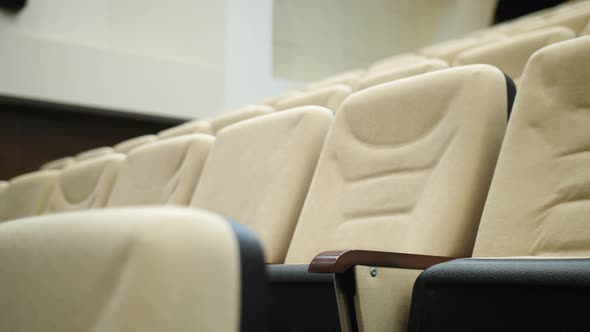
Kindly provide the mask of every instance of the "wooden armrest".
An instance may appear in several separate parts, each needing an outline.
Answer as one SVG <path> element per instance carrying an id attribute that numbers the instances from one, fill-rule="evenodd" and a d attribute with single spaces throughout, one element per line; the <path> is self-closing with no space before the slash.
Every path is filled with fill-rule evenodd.
<path id="1" fill-rule="evenodd" d="M 326 251 L 319 254 L 313 259 L 308 268 L 308 272 L 315 273 L 343 273 L 355 266 L 358 265 L 412 269 L 425 269 L 437 264 L 456 259 L 455 257 L 446 257 L 401 253 L 361 250 L 345 250 L 341 251 Z"/>

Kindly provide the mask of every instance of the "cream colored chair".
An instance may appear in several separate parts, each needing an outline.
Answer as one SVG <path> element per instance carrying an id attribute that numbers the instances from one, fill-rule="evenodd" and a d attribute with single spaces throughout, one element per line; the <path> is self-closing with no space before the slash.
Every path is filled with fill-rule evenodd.
<path id="1" fill-rule="evenodd" d="M 590 20 L 586 25 L 584 29 L 581 34 L 582 35 L 590 35 Z"/>
<path id="2" fill-rule="evenodd" d="M 0 330 L 16 332 L 74 331 L 114 332 L 133 331 L 156 332 L 208 331 L 225 332 L 268 331 L 266 322 L 270 305 L 261 249 L 251 231 L 227 221 L 221 216 L 194 209 L 164 208 L 143 208 L 139 209 L 113 209 L 85 211 L 28 218 L 19 221 L 0 224 L 0 319 Z"/>
<path id="3" fill-rule="evenodd" d="M 158 135 L 159 138 L 169 138 L 183 135 L 192 134 L 207 134 L 211 135 L 215 133 L 214 132 L 209 122 L 201 120 L 193 120 L 185 123 L 159 132 Z"/>
<path id="4" fill-rule="evenodd" d="M 114 152 L 112 147 L 99 147 L 97 148 L 96 148 L 84 151 L 77 154 L 75 156 L 76 161 L 79 161 L 86 160 L 106 155 Z"/>
<path id="5" fill-rule="evenodd" d="M 225 128 L 218 134 L 213 148 L 203 170 L 192 201 L 191 206 L 207 209 L 227 216 L 248 226 L 258 235 L 265 249 L 267 263 L 282 263 L 314 171 L 324 138 L 332 119 L 332 112 L 324 108 L 312 106 L 307 106 L 250 119 Z"/>
<path id="6" fill-rule="evenodd" d="M 218 132 L 222 129 L 228 126 L 238 122 L 259 116 L 272 113 L 275 109 L 267 105 L 251 105 L 240 108 L 234 111 L 225 113 L 210 119 L 208 121 L 214 134 Z"/>
<path id="7" fill-rule="evenodd" d="M 419 53 L 431 58 L 437 58 L 445 61 L 451 64 L 457 55 L 466 50 L 497 41 L 501 40 L 505 37 L 499 33 L 490 33 L 481 38 L 466 37 L 466 38 L 447 41 L 436 44 L 419 50 Z"/>
<path id="8" fill-rule="evenodd" d="M 387 70 L 391 68 L 397 68 L 400 66 L 410 65 L 422 61 L 429 59 L 422 55 L 411 53 L 402 53 L 377 61 L 370 66 L 368 71 L 371 72 Z"/>
<path id="9" fill-rule="evenodd" d="M 360 78 L 354 88 L 357 91 L 361 90 L 380 84 L 404 78 L 442 69 L 448 68 L 448 64 L 444 61 L 436 59 L 429 59 L 419 60 L 417 59 L 412 62 L 394 67 L 384 68 L 378 71 L 370 72 Z"/>
<path id="10" fill-rule="evenodd" d="M 45 163 L 39 168 L 42 170 L 60 170 L 69 165 L 75 162 L 75 158 L 73 157 L 65 157 L 57 159 Z"/>
<path id="11" fill-rule="evenodd" d="M 20 175 L 10 180 L 5 186 L 0 195 L 0 222 L 41 214 L 44 210 L 51 193 L 55 186 L 60 172 L 56 170 L 42 170 L 36 172 Z"/>
<path id="12" fill-rule="evenodd" d="M 338 84 L 352 86 L 356 81 L 361 76 L 365 73 L 365 69 L 352 69 L 330 77 L 309 84 L 300 89 L 302 91 L 311 91 Z"/>
<path id="13" fill-rule="evenodd" d="M 194 191 L 202 169 L 210 149 L 214 141 L 214 136 L 200 134 L 192 134 L 162 140 L 142 146 L 130 152 L 122 165 L 106 206 L 155 205 L 171 204 L 178 205 L 188 205 Z"/>
<path id="14" fill-rule="evenodd" d="M 590 278 L 590 230 L 588 226 L 590 187 L 590 95 L 587 90 L 590 83 L 590 37 L 582 37 L 545 47 L 534 54 L 527 65 L 522 79 L 486 203 L 476 239 L 472 259 L 463 259 L 435 266 L 425 271 L 416 284 L 414 293 L 411 331 L 429 331 L 428 326 L 435 326 L 441 330 L 478 330 L 483 325 L 487 331 L 502 330 L 509 325 L 509 330 L 554 331 L 558 330 L 579 331 L 587 330 L 588 314 L 585 306 L 589 295 L 587 283 Z M 461 312 L 461 318 L 455 319 L 448 315 L 452 312 Z"/>
<path id="15" fill-rule="evenodd" d="M 441 256 L 457 257 L 470 256 L 484 203 L 502 141 L 507 120 L 507 111 L 511 103 L 506 76 L 498 69 L 487 65 L 473 65 L 432 72 L 376 86 L 352 95 L 340 108 L 327 138 L 286 258 L 286 265 L 310 264 L 310 272 L 348 272 L 354 275 L 357 292 L 355 298 L 358 322 L 362 331 L 405 331 L 413 282 L 427 263 L 445 260 Z M 344 277 L 336 276 L 336 293 L 347 293 L 339 290 Z M 341 312 L 350 312 L 340 303 L 350 301 L 339 300 Z M 345 330 L 349 321 L 341 316 Z M 366 253 L 358 250 L 378 251 Z"/>
<path id="16" fill-rule="evenodd" d="M 125 159 L 125 155 L 112 153 L 106 155 L 80 161 L 66 167 L 62 170 L 45 207 L 44 213 L 50 213 L 66 211 L 79 210 L 104 207 L 108 199 L 120 167 Z"/>
<path id="17" fill-rule="evenodd" d="M 578 34 L 582 33 L 586 25 L 590 19 L 590 6 L 576 8 L 575 10 L 561 12 L 557 12 L 553 15 L 545 18 L 543 20 L 531 25 L 523 27 L 522 31 L 529 31 L 558 26 L 563 26 L 572 30 Z"/>
<path id="18" fill-rule="evenodd" d="M 156 141 L 158 136 L 152 135 L 143 135 L 141 136 L 135 137 L 121 142 L 117 144 L 113 147 L 114 152 L 123 154 L 127 154 L 132 150 L 136 148 Z"/>
<path id="19" fill-rule="evenodd" d="M 336 111 L 345 98 L 353 92 L 350 86 L 341 84 L 337 84 L 335 85 L 327 86 L 312 90 L 292 95 L 285 98 L 278 102 L 275 107 L 278 110 L 292 109 L 293 108 L 310 105 L 325 107 L 333 111 Z"/>
<path id="20" fill-rule="evenodd" d="M 489 64 L 497 67 L 503 71 L 508 75 L 516 82 L 518 82 L 526 64 L 531 55 L 539 49 L 551 44 L 573 38 L 577 35 L 571 30 L 564 27 L 552 27 L 521 34 L 514 37 L 467 50 L 458 55 L 453 64 L 455 66 L 474 64 Z"/>

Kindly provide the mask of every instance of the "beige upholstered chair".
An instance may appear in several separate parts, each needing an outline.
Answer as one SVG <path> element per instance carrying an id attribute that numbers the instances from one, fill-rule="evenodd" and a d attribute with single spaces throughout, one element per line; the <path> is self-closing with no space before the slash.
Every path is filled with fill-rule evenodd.
<path id="1" fill-rule="evenodd" d="M 157 136 L 153 135 L 143 135 L 126 140 L 121 142 L 117 144 L 113 147 L 114 152 L 118 153 L 127 154 L 132 150 L 140 146 L 154 142 L 157 140 Z"/>
<path id="2" fill-rule="evenodd" d="M 274 110 L 273 108 L 267 105 L 249 105 L 236 110 L 219 115 L 208 120 L 211 127 L 213 133 L 216 133 L 227 126 L 231 125 L 238 122 L 259 116 L 272 113 Z"/>
<path id="3" fill-rule="evenodd" d="M 295 94 L 288 96 L 277 103 L 275 107 L 278 110 L 282 110 L 311 105 L 325 107 L 335 112 L 347 96 L 351 94 L 352 90 L 350 86 L 341 84 L 337 84 L 335 85 L 325 86 L 312 90 Z"/>
<path id="4" fill-rule="evenodd" d="M 65 157 L 57 159 L 45 163 L 39 168 L 42 170 L 60 170 L 69 165 L 75 162 L 75 158 L 73 157 Z"/>
<path id="5" fill-rule="evenodd" d="M 454 257 L 471 255 L 476 232 L 507 122 L 507 109 L 511 103 L 505 75 L 498 69 L 487 65 L 471 65 L 428 73 L 380 85 L 358 92 L 347 99 L 336 114 L 336 118 L 328 135 L 286 258 L 286 264 L 309 264 L 318 253 L 328 250 L 368 250 Z M 361 329 L 367 331 L 404 331 L 407 319 L 413 282 L 420 273 L 421 269 L 380 268 L 375 276 L 370 273 L 371 265 L 353 267 L 357 289 L 356 306 Z"/>
<path id="6" fill-rule="evenodd" d="M 122 165 L 106 206 L 157 205 L 171 204 L 180 205 L 187 205 L 190 201 L 209 151 L 214 141 L 214 136 L 200 134 L 192 134 L 162 140 L 142 146 L 130 152 Z"/>
<path id="7" fill-rule="evenodd" d="M 469 37 L 460 39 L 452 40 L 432 45 L 418 51 L 421 54 L 431 58 L 437 58 L 445 61 L 451 64 L 457 55 L 466 50 L 500 40 L 505 37 L 499 33 L 491 33 L 479 38 Z"/>
<path id="8" fill-rule="evenodd" d="M 20 218 L 37 215 L 44 210 L 49 197 L 58 179 L 59 171 L 55 170 L 43 170 L 35 172 L 21 175 L 12 179 L 4 185 L 4 189 L 0 191 L 0 222 Z"/>
<path id="9" fill-rule="evenodd" d="M 114 152 L 112 147 L 97 147 L 99 148 L 94 148 L 89 150 L 83 151 L 75 155 L 75 157 L 76 161 L 80 161 L 94 158 L 106 155 Z"/>
<path id="10" fill-rule="evenodd" d="M 112 153 L 106 155 L 80 161 L 64 168 L 60 173 L 56 184 L 53 189 L 43 213 L 51 213 L 64 211 L 79 210 L 104 207 L 109 197 L 118 172 L 121 165 L 125 159 L 125 155 Z"/>
<path id="11" fill-rule="evenodd" d="M 535 23 L 528 26 L 523 27 L 523 31 L 528 31 L 537 30 L 549 27 L 562 26 L 569 28 L 578 34 L 582 33 L 586 25 L 590 19 L 590 6 L 583 6 L 562 12 L 556 12 L 555 14 L 545 18 L 541 21 Z"/>
<path id="12" fill-rule="evenodd" d="M 388 82 L 433 71 L 448 68 L 448 64 L 444 61 L 436 59 L 416 59 L 416 60 L 395 66 L 384 67 L 380 70 L 376 70 L 368 73 L 359 79 L 354 87 L 355 91 L 362 90 L 379 84 Z"/>
<path id="13" fill-rule="evenodd" d="M 193 120 L 185 123 L 159 132 L 158 135 L 159 138 L 168 138 L 173 137 L 190 134 L 214 134 L 213 130 L 209 122 L 201 120 Z"/>
<path id="14" fill-rule="evenodd" d="M 550 44 L 570 39 L 575 37 L 575 33 L 570 29 L 563 27 L 552 27 L 521 34 L 514 37 L 467 50 L 458 55 L 453 64 L 455 66 L 471 64 L 489 64 L 497 67 L 503 71 L 518 83 L 520 77 L 529 58 L 535 51 Z"/>
<path id="15" fill-rule="evenodd" d="M 308 91 L 315 90 L 329 86 L 339 84 L 351 86 L 355 83 L 357 79 L 365 73 L 365 69 L 352 69 L 333 76 L 328 77 L 319 81 L 311 83 L 307 85 L 300 89 L 302 91 Z"/>
<path id="16" fill-rule="evenodd" d="M 523 76 L 511 119 L 481 222 L 474 251 L 474 256 L 586 256 L 590 255 L 590 230 L 587 226 L 589 208 L 587 202 L 590 192 L 590 155 L 588 151 L 590 144 L 589 130 L 590 126 L 590 95 L 587 88 L 590 81 L 589 61 L 590 57 L 590 37 L 582 37 L 549 46 L 539 51 L 531 58 Z"/>
<path id="17" fill-rule="evenodd" d="M 203 170 L 192 201 L 191 206 L 207 209 L 227 216 L 248 226 L 258 235 L 265 249 L 268 263 L 282 263 L 311 180 L 324 139 L 332 119 L 332 112 L 324 108 L 312 106 L 307 106 L 250 119 L 225 128 L 218 134 L 212 150 Z"/>
<path id="18" fill-rule="evenodd" d="M 428 58 L 422 55 L 417 54 L 413 53 L 403 53 L 394 55 L 375 62 L 370 66 L 368 71 L 370 72 L 387 70 L 391 68 L 398 68 L 399 66 L 403 66 L 412 64 L 416 62 L 427 60 Z"/>
<path id="19" fill-rule="evenodd" d="M 56 331 L 68 332 L 83 331 L 105 332 L 132 331 L 158 332 L 207 331 L 229 332 L 250 331 L 267 331 L 269 299 L 260 247 L 252 233 L 241 226 L 230 223 L 220 216 L 208 212 L 185 208 L 143 208 L 139 209 L 109 209 L 68 213 L 28 218 L 0 224 L 0 293 L 0 330 L 17 332 L 22 331 L 33 332 Z"/>

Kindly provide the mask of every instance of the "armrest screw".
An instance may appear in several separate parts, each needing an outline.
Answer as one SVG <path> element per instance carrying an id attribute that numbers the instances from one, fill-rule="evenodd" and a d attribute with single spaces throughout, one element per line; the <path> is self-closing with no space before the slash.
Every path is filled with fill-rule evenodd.
<path id="1" fill-rule="evenodd" d="M 371 267 L 370 270 L 370 274 L 372 277 L 376 277 L 377 275 L 377 268 L 375 267 Z"/>

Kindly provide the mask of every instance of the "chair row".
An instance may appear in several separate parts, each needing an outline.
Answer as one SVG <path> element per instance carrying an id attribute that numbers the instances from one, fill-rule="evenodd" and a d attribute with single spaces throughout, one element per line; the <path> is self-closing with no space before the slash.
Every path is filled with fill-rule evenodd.
<path id="1" fill-rule="evenodd" d="M 469 65 L 435 71 L 367 88 L 346 98 L 335 114 L 321 107 L 309 106 L 255 117 L 224 128 L 215 135 L 193 134 L 156 141 L 132 150 L 127 156 L 115 153 L 78 162 L 59 171 L 46 170 L 11 180 L 0 194 L 0 211 L 11 213 L 21 207 L 28 211 L 56 212 L 102 207 L 175 204 L 210 210 L 250 227 L 262 243 L 271 280 L 274 315 L 296 302 L 297 295 L 306 294 L 297 307 L 303 313 L 319 295 L 315 282 L 327 282 L 315 273 L 328 273 L 340 316 L 336 322 L 344 331 L 357 325 L 362 331 L 406 330 L 413 284 L 424 268 L 457 257 L 580 256 L 587 253 L 588 237 L 584 229 L 588 153 L 587 109 L 590 102 L 584 88 L 590 80 L 585 62 L 590 54 L 590 36 L 550 45 L 539 51 L 528 61 L 508 127 L 508 115 L 515 93 L 511 80 L 499 69 L 486 65 Z M 58 230 L 74 227 L 86 231 L 85 222 L 128 239 L 124 226 L 140 233 L 140 219 L 166 221 L 167 215 L 200 213 L 141 208 L 136 210 L 108 209 L 14 220 L 0 224 L 0 236 L 6 232 L 6 246 L 18 248 L 28 258 L 27 244 L 36 242 L 35 234 L 56 228 L 55 236 L 42 241 L 64 241 L 64 247 L 48 253 L 56 267 L 71 240 Z M 428 330 L 430 316 L 421 316 L 421 307 L 436 313 L 439 308 L 422 303 L 413 304 L 411 330 Z M 178 233 L 191 232 L 173 223 L 161 225 L 141 234 L 150 239 L 170 231 L 171 243 Z M 279 321 L 291 327 L 316 321 L 324 317 L 318 312 Z M 36 280 L 20 280 L 10 298 L 20 298 Z M 130 306 L 112 306 L 118 314 L 133 306 L 133 293 L 123 293 L 122 300 Z M 23 331 L 28 324 L 24 318 L 10 321 Z M 19 259 L 8 250 L 5 259 L 16 265 Z M 295 293 L 276 292 L 286 284 L 294 287 Z M 42 177 L 36 185 L 20 179 Z M 92 237 L 70 235 L 82 243 Z M 42 268 L 43 256 L 30 264 Z M 217 224 L 228 225 L 217 217 L 203 217 L 206 221 L 217 218 Z M 91 253 L 87 259 L 103 261 Z M 203 251 L 216 245 L 204 243 Z M 106 319 L 104 325 L 120 323 Z M 74 267 L 77 261 L 65 260 Z"/>

